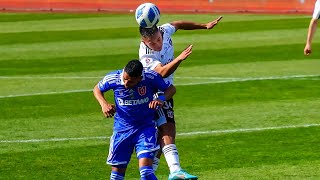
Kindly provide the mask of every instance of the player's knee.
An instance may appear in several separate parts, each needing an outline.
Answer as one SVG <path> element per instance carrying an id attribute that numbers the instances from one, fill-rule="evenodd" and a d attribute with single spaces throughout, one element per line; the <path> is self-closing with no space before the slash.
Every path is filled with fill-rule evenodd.
<path id="1" fill-rule="evenodd" d="M 175 144 L 175 137 L 174 136 L 164 135 L 163 137 L 162 135 L 162 140 L 164 143 L 164 145 L 173 144 Z"/>
<path id="2" fill-rule="evenodd" d="M 164 124 L 158 128 L 161 133 L 161 134 L 166 135 L 175 135 L 176 131 L 175 123 L 169 123 L 169 122 Z"/>
<path id="3" fill-rule="evenodd" d="M 112 165 L 112 170 L 113 172 L 117 172 L 121 174 L 125 174 L 127 166 L 128 165 L 122 164 L 124 165 Z"/>
<path id="4" fill-rule="evenodd" d="M 170 139 L 174 140 L 176 135 L 175 131 L 171 131 L 165 130 L 167 131 L 162 132 L 160 135 L 162 139 L 167 140 L 169 139 L 170 141 Z"/>

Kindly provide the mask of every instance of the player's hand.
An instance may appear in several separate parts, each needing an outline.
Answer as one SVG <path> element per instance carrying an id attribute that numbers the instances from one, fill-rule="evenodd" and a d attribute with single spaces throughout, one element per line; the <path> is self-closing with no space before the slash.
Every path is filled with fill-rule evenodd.
<path id="1" fill-rule="evenodd" d="M 157 109 L 162 107 L 164 103 L 162 100 L 158 99 L 154 100 L 149 103 L 149 108 L 153 109 Z"/>
<path id="2" fill-rule="evenodd" d="M 108 104 L 104 104 L 102 107 L 102 111 L 105 117 L 109 118 L 113 117 L 116 111 L 115 105 L 113 104 L 106 103 Z"/>
<path id="3" fill-rule="evenodd" d="M 189 45 L 177 58 L 181 60 L 185 60 L 192 52 L 193 45 Z"/>
<path id="4" fill-rule="evenodd" d="M 220 17 L 211 22 L 207 23 L 206 25 L 207 29 L 211 29 L 218 24 L 218 22 L 223 18 L 221 15 Z"/>
<path id="5" fill-rule="evenodd" d="M 311 46 L 308 44 L 307 43 L 304 49 L 304 54 L 306 55 L 310 55 L 312 52 Z"/>

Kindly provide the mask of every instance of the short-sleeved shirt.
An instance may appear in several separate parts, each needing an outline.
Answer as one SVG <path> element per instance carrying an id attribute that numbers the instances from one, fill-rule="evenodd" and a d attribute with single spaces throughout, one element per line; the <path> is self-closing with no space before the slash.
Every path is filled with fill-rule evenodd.
<path id="1" fill-rule="evenodd" d="M 313 15 L 313 19 L 319 19 L 320 17 L 320 0 L 317 0 L 315 4 Z"/>
<path id="2" fill-rule="evenodd" d="M 154 124 L 154 118 L 156 110 L 149 108 L 149 104 L 153 99 L 153 94 L 159 90 L 164 91 L 171 85 L 171 83 L 165 82 L 159 74 L 153 71 L 143 72 L 142 79 L 135 87 L 126 89 L 124 85 L 123 78 L 123 70 L 117 70 L 106 75 L 98 84 L 98 86 L 101 92 L 105 92 L 112 89 L 114 92 L 114 98 L 116 106 L 116 113 L 114 117 L 114 131 L 119 132 L 141 127 L 142 126 L 150 124 Z"/>
<path id="3" fill-rule="evenodd" d="M 159 64 L 165 65 L 173 61 L 174 57 L 174 50 L 171 37 L 175 32 L 176 31 L 175 27 L 168 23 L 158 27 L 162 35 L 163 39 L 163 43 L 162 50 L 160 51 L 154 51 L 143 43 L 143 42 L 140 43 L 139 56 L 140 60 L 144 66 L 145 70 L 152 70 Z M 174 73 L 171 74 L 171 75 L 164 79 L 169 82 L 173 84 Z"/>

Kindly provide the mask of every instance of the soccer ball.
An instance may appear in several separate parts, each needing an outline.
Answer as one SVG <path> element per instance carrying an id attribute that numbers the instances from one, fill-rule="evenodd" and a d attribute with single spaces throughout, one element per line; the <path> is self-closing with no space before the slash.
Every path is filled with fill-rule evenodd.
<path id="1" fill-rule="evenodd" d="M 160 18 L 160 12 L 157 6 L 151 3 L 146 3 L 139 5 L 135 12 L 135 16 L 136 20 L 139 25 L 140 26 L 146 28 L 150 28 L 158 23 Z"/>

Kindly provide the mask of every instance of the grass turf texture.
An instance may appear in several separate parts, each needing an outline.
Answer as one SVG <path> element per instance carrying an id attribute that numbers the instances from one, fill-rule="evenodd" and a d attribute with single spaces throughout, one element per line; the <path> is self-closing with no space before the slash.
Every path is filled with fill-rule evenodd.
<path id="1" fill-rule="evenodd" d="M 194 44 L 194 52 L 178 69 L 175 80 L 178 92 L 175 97 L 175 110 L 178 131 L 177 144 L 181 159 L 182 167 L 194 174 L 199 175 L 199 179 L 320 179 L 319 143 L 320 127 L 298 127 L 307 124 L 320 124 L 320 86 L 319 37 L 315 36 L 312 56 L 307 57 L 302 54 L 310 17 L 301 15 L 225 15 L 219 25 L 210 31 L 178 31 L 173 37 L 176 55 L 189 44 Z M 83 14 L 28 14 L 2 13 L 0 17 L 0 54 L 0 122 L 0 179 L 108 179 L 110 167 L 105 164 L 112 127 L 112 120 L 105 120 L 102 116 L 100 109 L 91 92 L 94 85 L 109 71 L 122 68 L 128 60 L 138 57 L 139 34 L 133 15 Z M 206 22 L 220 15 L 163 15 L 160 23 L 180 19 Z M 134 155 L 126 176 L 129 180 L 139 179 L 137 161 Z M 166 179 L 169 172 L 163 157 L 157 174 L 160 179 Z M 242 128 L 284 127 L 279 129 L 239 132 Z M 211 134 L 195 135 L 181 133 L 202 132 L 215 131 Z M 92 139 L 66 139 L 59 141 L 51 138 L 80 138 L 93 137 Z M 15 142 L 20 140 L 33 140 L 36 142 Z M 297 128 L 283 128 L 295 124 Z M 107 98 L 112 99 L 112 93 L 107 93 Z M 227 133 L 222 130 L 239 130 Z"/>

